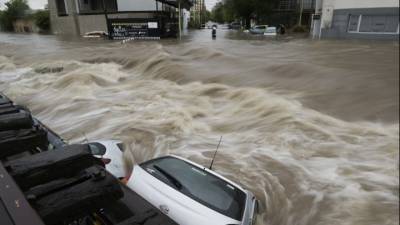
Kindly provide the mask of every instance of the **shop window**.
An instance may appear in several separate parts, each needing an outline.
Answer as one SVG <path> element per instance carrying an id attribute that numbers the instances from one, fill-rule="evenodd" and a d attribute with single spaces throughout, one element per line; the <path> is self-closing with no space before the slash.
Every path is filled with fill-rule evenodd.
<path id="1" fill-rule="evenodd" d="M 80 13 L 83 14 L 100 13 L 104 13 L 104 7 L 103 3 L 105 3 L 106 8 L 105 6 L 107 12 L 116 12 L 117 10 L 117 5 L 116 0 L 78 0 L 79 10 Z"/>
<path id="2" fill-rule="evenodd" d="M 106 6 L 107 12 L 117 12 L 117 1 L 115 0 L 107 0 L 106 2 L 105 0 L 105 4 Z"/>
<path id="3" fill-rule="evenodd" d="M 56 4 L 58 16 L 64 16 L 68 15 L 66 8 L 66 5 L 65 0 L 56 0 Z"/>
<path id="4" fill-rule="evenodd" d="M 399 30 L 399 16 L 387 16 L 386 19 L 385 32 L 395 33 L 397 32 L 398 34 Z"/>
<path id="5" fill-rule="evenodd" d="M 358 27 L 359 19 L 360 15 L 350 15 L 349 23 L 348 27 L 348 31 L 351 32 L 356 32 L 358 31 Z"/>
<path id="6" fill-rule="evenodd" d="M 398 33 L 399 21 L 399 16 L 395 16 L 391 15 L 388 16 L 384 15 L 352 15 L 349 17 L 348 32 L 371 33 L 390 33 L 388 34 Z"/>

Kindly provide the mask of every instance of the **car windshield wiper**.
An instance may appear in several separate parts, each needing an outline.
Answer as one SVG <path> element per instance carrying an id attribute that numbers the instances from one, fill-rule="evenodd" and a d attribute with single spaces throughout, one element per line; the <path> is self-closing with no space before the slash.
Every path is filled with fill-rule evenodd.
<path id="1" fill-rule="evenodd" d="M 176 187 L 180 190 L 181 188 L 182 190 L 183 185 L 173 176 L 169 173 L 163 169 L 156 165 L 153 165 L 154 168 L 161 173 Z"/>

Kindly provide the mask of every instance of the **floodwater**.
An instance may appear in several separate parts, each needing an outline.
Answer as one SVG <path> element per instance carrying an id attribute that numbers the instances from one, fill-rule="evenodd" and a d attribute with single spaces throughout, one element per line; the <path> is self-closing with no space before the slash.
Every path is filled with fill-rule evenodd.
<path id="1" fill-rule="evenodd" d="M 134 163 L 171 153 L 186 157 L 203 165 L 208 165 L 221 135 L 223 140 L 214 165 L 216 171 L 252 190 L 263 203 L 259 224 L 276 225 L 398 225 L 399 218 L 399 42 L 344 41 L 336 40 L 314 41 L 302 38 L 286 37 L 281 39 L 249 38 L 245 35 L 219 30 L 217 39 L 213 41 L 209 30 L 192 32 L 181 41 L 172 40 L 158 41 L 134 41 L 124 44 L 118 42 L 66 39 L 50 36 L 0 34 L 0 89 L 21 104 L 27 105 L 37 117 L 72 143 L 84 141 L 84 135 L 89 139 L 122 139 L 129 148 L 124 157 L 128 167 Z"/>

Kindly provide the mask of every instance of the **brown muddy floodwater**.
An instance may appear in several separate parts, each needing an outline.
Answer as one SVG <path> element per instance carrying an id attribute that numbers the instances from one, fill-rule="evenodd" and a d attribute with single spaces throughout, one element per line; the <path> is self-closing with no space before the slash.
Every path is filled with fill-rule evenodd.
<path id="1" fill-rule="evenodd" d="M 209 30 L 193 32 L 181 41 L 170 40 L 158 42 L 131 42 L 127 44 L 105 41 L 71 40 L 48 36 L 0 34 L 0 89 L 21 104 L 28 105 L 37 117 L 72 143 L 83 141 L 83 133 L 90 139 L 122 139 L 130 149 L 125 158 L 129 165 L 158 156 L 171 153 L 186 157 L 207 166 L 221 134 L 223 141 L 214 166 L 216 171 L 252 190 L 263 203 L 263 213 L 259 224 L 276 225 L 398 225 L 399 218 L 399 44 L 391 42 L 337 41 L 330 40 L 318 41 L 288 37 L 278 40 L 251 38 L 228 31 L 219 31 L 217 40 L 211 40 Z"/>

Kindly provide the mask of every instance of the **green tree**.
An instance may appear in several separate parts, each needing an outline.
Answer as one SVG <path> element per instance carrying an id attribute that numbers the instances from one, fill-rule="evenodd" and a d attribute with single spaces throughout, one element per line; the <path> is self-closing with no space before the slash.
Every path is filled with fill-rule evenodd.
<path id="1" fill-rule="evenodd" d="M 213 19 L 218 22 L 222 21 L 227 22 L 231 22 L 234 20 L 242 20 L 246 27 L 250 27 L 250 23 L 251 19 L 255 19 L 258 22 L 264 21 L 266 22 L 272 11 L 276 7 L 279 0 L 224 0 L 216 5 L 213 10 Z"/>
<path id="2" fill-rule="evenodd" d="M 223 2 L 218 2 L 213 8 L 212 12 L 211 13 L 211 17 L 214 22 L 223 23 L 227 22 L 231 22 L 235 20 L 234 12 L 232 7 L 226 1 L 221 1 Z"/>
<path id="3" fill-rule="evenodd" d="M 13 22 L 20 18 L 22 18 L 27 14 L 25 14 L 29 7 L 27 0 L 10 0 L 9 2 L 5 3 L 6 8 L 0 15 L 0 22 L 2 29 L 6 30 L 7 31 L 12 31 L 13 29 Z"/>
<path id="4" fill-rule="evenodd" d="M 247 28 L 251 27 L 250 26 L 250 22 L 253 14 L 255 10 L 254 3 L 257 0 L 226 0 L 227 5 L 229 5 L 233 10 L 233 12 L 236 16 L 237 17 L 242 20 Z"/>
<path id="5" fill-rule="evenodd" d="M 48 10 L 38 10 L 34 15 L 35 25 L 39 28 L 41 32 L 48 32 L 50 29 L 50 14 Z"/>
<path id="6" fill-rule="evenodd" d="M 218 2 L 213 8 L 211 13 L 213 21 L 219 23 L 223 23 L 225 22 L 224 13 L 224 7 L 225 7 L 223 2 Z"/>
<path id="7" fill-rule="evenodd" d="M 276 8 L 276 7 L 279 2 L 280 1 L 274 0 L 255 0 L 254 3 L 254 15 L 257 22 L 268 22 L 269 18 L 272 13 L 273 9 Z"/>
<path id="8" fill-rule="evenodd" d="M 212 13 L 208 10 L 205 11 L 205 16 L 204 17 L 206 22 L 210 21 L 212 17 L 211 14 Z"/>

